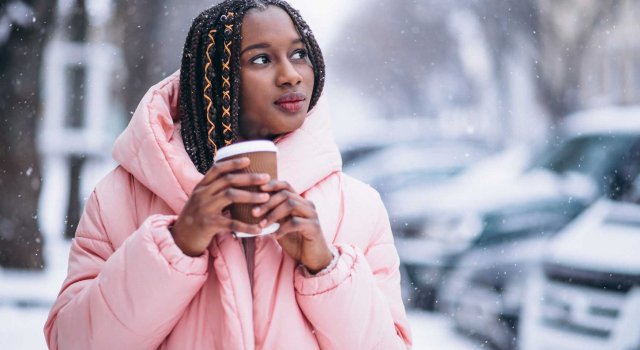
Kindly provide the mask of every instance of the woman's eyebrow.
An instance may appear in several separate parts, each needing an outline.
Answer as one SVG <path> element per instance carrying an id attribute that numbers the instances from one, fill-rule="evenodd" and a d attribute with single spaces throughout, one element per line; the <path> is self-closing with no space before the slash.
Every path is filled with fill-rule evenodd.
<path id="1" fill-rule="evenodd" d="M 254 44 L 247 47 L 243 50 L 241 51 L 240 56 L 241 56 L 247 51 L 252 49 L 263 48 L 270 48 L 271 46 L 270 44 L 266 43 L 257 43 L 259 44 Z"/>
<path id="2" fill-rule="evenodd" d="M 247 51 L 252 49 L 265 48 L 269 48 L 272 46 L 268 43 L 256 43 L 258 44 L 254 44 L 247 47 L 243 50 L 241 51 L 240 56 L 241 56 Z M 297 38 L 293 40 L 292 39 L 292 44 L 297 44 L 303 42 L 301 38 Z"/>

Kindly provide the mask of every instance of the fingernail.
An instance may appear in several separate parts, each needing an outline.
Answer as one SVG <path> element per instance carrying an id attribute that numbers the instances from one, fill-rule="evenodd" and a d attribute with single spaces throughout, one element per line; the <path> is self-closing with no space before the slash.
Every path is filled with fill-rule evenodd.
<path id="1" fill-rule="evenodd" d="M 267 220 L 266 219 L 262 219 L 264 220 L 260 221 L 260 225 L 261 227 L 265 227 L 267 223 Z"/>
<path id="2" fill-rule="evenodd" d="M 254 207 L 253 209 L 253 213 L 256 217 L 260 212 L 261 211 L 259 207 Z"/>
<path id="3" fill-rule="evenodd" d="M 265 200 L 269 199 L 269 194 L 265 193 L 263 193 L 260 195 L 261 199 Z"/>

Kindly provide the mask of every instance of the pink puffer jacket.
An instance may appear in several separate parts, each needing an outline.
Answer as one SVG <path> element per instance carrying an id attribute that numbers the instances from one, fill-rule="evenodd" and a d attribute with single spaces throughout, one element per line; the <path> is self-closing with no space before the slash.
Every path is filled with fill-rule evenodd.
<path id="1" fill-rule="evenodd" d="M 265 349 L 349 349 L 409 349 L 411 345 L 410 329 L 401 298 L 399 263 L 386 211 L 377 191 L 341 172 L 341 157 L 333 139 L 326 99 L 322 97 L 301 128 L 279 139 L 278 177 L 315 204 L 325 236 L 340 252 L 338 263 L 327 275 L 306 278 L 296 261 L 286 254 L 271 236 L 256 238 L 254 295 L 253 299 L 242 244 L 228 232 L 217 235 L 204 255 L 194 258 L 184 255 L 174 242 L 167 228 L 177 217 L 194 187 L 202 178 L 186 153 L 180 137 L 178 107 L 179 71 L 150 89 L 139 105 L 128 127 L 114 144 L 113 155 L 120 165 L 99 183 L 87 203 L 71 248 L 68 274 L 44 328 L 49 349 L 74 350 L 181 349 L 234 350 Z"/>

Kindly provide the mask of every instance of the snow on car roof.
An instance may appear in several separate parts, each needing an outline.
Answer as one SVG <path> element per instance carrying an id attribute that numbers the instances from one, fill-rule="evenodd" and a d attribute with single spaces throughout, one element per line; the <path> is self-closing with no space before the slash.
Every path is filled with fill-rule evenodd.
<path id="1" fill-rule="evenodd" d="M 570 115 L 560 122 L 560 127 L 564 134 L 569 135 L 607 134 L 612 133 L 625 133 L 640 134 L 640 106 L 632 106 L 628 107 L 610 107 L 594 109 L 578 112 Z"/>

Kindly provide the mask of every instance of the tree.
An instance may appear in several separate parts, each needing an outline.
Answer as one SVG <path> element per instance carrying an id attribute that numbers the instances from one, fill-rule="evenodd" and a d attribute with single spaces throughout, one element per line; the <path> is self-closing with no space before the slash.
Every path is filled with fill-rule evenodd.
<path id="1" fill-rule="evenodd" d="M 52 26 L 55 4 L 53 0 L 35 0 L 31 1 L 0 2 L 0 22 L 7 21 L 11 24 L 8 32 L 0 32 L 0 82 L 0 117 L 2 121 L 0 128 L 0 226 L 0 266 L 14 268 L 41 269 L 45 266 L 42 254 L 43 240 L 41 236 L 37 220 L 37 207 L 41 183 L 41 178 L 36 149 L 36 124 L 39 118 L 40 94 L 40 71 L 42 63 L 44 45 L 49 37 L 49 30 Z"/>
<path id="2" fill-rule="evenodd" d="M 555 121 L 579 109 L 582 105 L 579 92 L 585 54 L 591 45 L 591 41 L 605 21 L 615 23 L 617 17 L 620 13 L 620 5 L 624 0 L 565 0 L 561 1 L 551 0 L 491 0 L 481 2 L 471 1 L 475 12 L 483 18 L 483 25 L 493 51 L 495 66 L 498 71 L 502 70 L 504 54 L 514 50 L 519 50 L 523 39 L 533 44 L 535 50 L 533 59 L 536 63 L 533 68 L 537 77 L 537 86 L 538 100 L 548 110 Z M 502 76 L 497 71 L 495 76 Z M 505 83 L 499 85 L 505 87 Z"/>
<path id="3" fill-rule="evenodd" d="M 620 4 L 625 0 L 566 0 L 562 1 L 546 0 L 537 0 L 541 21 L 541 46 L 539 73 L 539 90 L 541 97 L 553 115 L 557 118 L 561 117 L 580 108 L 579 93 L 583 59 L 592 39 L 604 21 L 615 23 L 617 17 L 620 13 Z"/>
<path id="4" fill-rule="evenodd" d="M 211 3 L 204 4 L 200 1 L 192 0 L 138 0 L 134 1 L 124 0 L 116 0 L 116 15 L 114 21 L 114 37 L 121 39 L 118 44 L 122 46 L 127 70 L 125 84 L 120 91 L 121 98 L 130 117 L 146 91 L 153 85 L 180 68 L 181 56 L 185 38 L 194 18 Z"/>
<path id="5" fill-rule="evenodd" d="M 447 19 L 451 9 L 455 7 L 458 0 L 445 2 L 436 0 L 415 1 L 411 0 L 398 0 L 396 1 L 378 1 L 361 6 L 358 13 L 353 15 L 343 28 L 338 42 L 333 43 L 337 66 L 334 73 L 341 82 L 348 83 L 361 90 L 366 95 L 374 97 L 384 117 L 415 115 L 432 115 L 444 106 L 461 105 L 473 103 L 477 96 L 469 80 L 465 78 L 454 39 L 447 28 Z"/>

